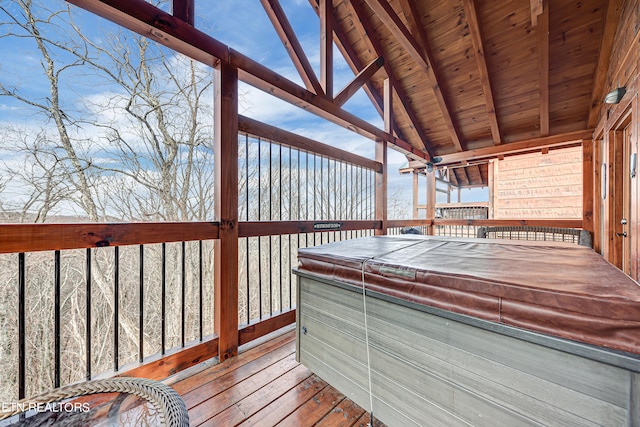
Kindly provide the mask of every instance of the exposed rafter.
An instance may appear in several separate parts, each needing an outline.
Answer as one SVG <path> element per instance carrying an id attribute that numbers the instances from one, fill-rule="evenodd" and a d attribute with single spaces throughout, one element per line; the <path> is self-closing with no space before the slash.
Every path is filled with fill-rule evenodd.
<path id="1" fill-rule="evenodd" d="M 400 19 L 390 6 L 388 2 L 381 0 L 364 0 L 384 24 L 421 69 L 427 74 L 430 84 L 453 143 L 457 152 L 463 150 L 459 133 L 454 123 L 450 107 L 442 91 L 440 81 L 433 66 L 433 61 L 424 29 L 421 25 L 416 25 L 423 46 L 420 46 Z M 409 1 L 408 6 L 415 9 L 414 3 Z M 411 16 L 418 16 L 417 12 L 412 10 Z"/>
<path id="2" fill-rule="evenodd" d="M 356 77 L 348 84 L 335 96 L 334 101 L 335 105 L 341 106 L 357 92 L 384 64 L 384 57 L 378 57 L 378 58 L 365 67 L 362 71 L 360 71 Z"/>
<path id="3" fill-rule="evenodd" d="M 598 119 L 598 113 L 604 94 L 604 89 L 612 51 L 616 29 L 620 18 L 623 0 L 610 0 L 608 6 L 603 34 L 598 55 L 598 60 L 591 99 L 591 107 L 589 112 L 588 123 L 588 127 L 595 127 Z"/>
<path id="4" fill-rule="evenodd" d="M 423 143 L 425 150 L 429 153 L 429 157 L 432 156 L 428 138 L 424 132 L 416 115 L 414 110 L 410 107 L 406 101 L 408 97 L 403 87 L 398 82 L 392 67 L 385 62 L 384 67 L 391 84 L 395 90 L 396 94 L 401 101 L 400 105 L 406 114 L 412 124 L 412 128 Z M 349 2 L 359 20 L 365 33 L 373 34 L 373 30 L 368 20 L 366 19 L 364 11 L 358 2 Z M 376 55 L 383 56 L 384 52 L 380 41 L 375 37 L 367 37 Z M 396 108 L 398 107 L 396 103 Z"/>
<path id="5" fill-rule="evenodd" d="M 467 162 L 480 159 L 499 158 L 502 156 L 523 153 L 542 149 L 544 147 L 568 147 L 581 145 L 584 139 L 589 139 L 592 137 L 593 129 L 588 129 L 569 133 L 515 142 L 473 150 L 469 150 L 463 153 L 455 153 L 441 156 L 443 160 L 438 165 L 447 165 Z"/>
<path id="6" fill-rule="evenodd" d="M 320 75 L 321 73 L 320 81 L 325 93 L 329 99 L 333 99 L 333 12 L 333 4 L 332 0 L 319 0 L 320 34 Z"/>
<path id="7" fill-rule="evenodd" d="M 549 7 L 547 4 L 538 16 L 537 23 L 537 41 L 538 61 L 540 104 L 540 137 L 548 136 L 550 132 L 549 123 Z"/>
<path id="8" fill-rule="evenodd" d="M 312 67 L 299 42 L 291 25 L 278 0 L 260 0 L 276 31 L 293 62 L 305 85 L 308 90 L 318 95 L 324 93 L 323 89 L 314 72 Z"/>
<path id="9" fill-rule="evenodd" d="M 464 9 L 473 45 L 479 73 L 486 104 L 486 108 L 494 145 L 498 145 L 502 143 L 495 107 L 494 99 L 483 46 L 482 35 L 478 18 L 475 0 L 464 0 Z"/>
<path id="10" fill-rule="evenodd" d="M 342 41 L 348 39 L 340 27 L 336 26 L 334 21 L 334 41 L 355 76 L 366 66 L 359 59 L 352 45 L 347 42 Z M 383 115 L 383 102 L 381 94 L 376 89 L 370 81 L 367 81 L 364 86 L 365 91 L 369 97 L 375 109 L 376 109 L 382 118 Z M 309 3 L 316 13 L 319 14 L 318 0 L 309 0 Z M 404 137 L 398 136 L 402 139 Z"/>
<path id="11" fill-rule="evenodd" d="M 208 35 L 200 31 L 144 0 L 67 0 L 71 3 L 112 21 L 122 26 L 152 39 L 174 50 L 210 66 L 218 66 L 222 60 L 238 68 L 238 75 L 241 80 L 280 99 L 305 109 L 323 118 L 353 131 L 370 139 L 391 141 L 396 150 L 417 160 L 429 160 L 430 156 L 406 142 L 337 107 L 323 96 L 316 95 L 281 75 L 238 52 Z"/>

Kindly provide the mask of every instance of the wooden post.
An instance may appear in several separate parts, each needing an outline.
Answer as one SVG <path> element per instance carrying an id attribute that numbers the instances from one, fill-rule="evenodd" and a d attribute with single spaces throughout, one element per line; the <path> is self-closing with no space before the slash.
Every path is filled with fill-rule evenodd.
<path id="1" fill-rule="evenodd" d="M 493 159 L 489 161 L 488 168 L 488 188 L 489 192 L 488 199 L 489 204 L 488 211 L 488 219 L 493 219 L 496 199 L 495 200 L 496 194 L 495 187 L 496 183 L 497 167 L 497 159 Z"/>
<path id="2" fill-rule="evenodd" d="M 426 172 L 427 183 L 426 188 L 426 219 L 435 219 L 436 191 L 436 174 L 435 169 L 430 172 Z M 428 235 L 435 235 L 435 225 L 431 225 L 433 226 L 428 227 Z"/>
<path id="3" fill-rule="evenodd" d="M 216 73 L 215 100 L 215 212 L 220 224 L 219 229 L 219 238 L 216 242 L 215 253 L 215 330 L 219 338 L 219 359 L 222 361 L 237 355 L 238 347 L 238 150 L 238 69 L 222 61 Z"/>
<path id="4" fill-rule="evenodd" d="M 320 49 L 320 76 L 321 84 L 328 98 L 333 100 L 333 19 L 333 0 L 320 0 L 319 4 L 320 26 L 320 36 L 321 40 Z"/>
<path id="5" fill-rule="evenodd" d="M 590 139 L 585 139 L 582 144 L 583 168 L 583 202 L 582 213 L 583 223 L 582 228 L 593 233 L 594 231 L 594 184 L 595 186 L 594 179 L 595 174 L 594 163 L 594 142 Z"/>
<path id="6" fill-rule="evenodd" d="M 177 18 L 183 21 L 192 26 L 194 26 L 195 4 L 195 0 L 173 0 L 173 15 Z"/>
<path id="7" fill-rule="evenodd" d="M 413 172 L 413 219 L 418 219 L 419 217 L 418 202 L 419 202 L 418 198 L 419 182 L 418 180 L 419 174 L 414 168 Z"/>
<path id="8" fill-rule="evenodd" d="M 381 228 L 374 231 L 376 235 L 387 235 L 387 213 L 388 209 L 387 202 L 387 185 L 388 173 L 387 150 L 387 141 L 378 140 L 375 146 L 375 159 L 382 164 L 382 171 L 376 174 L 375 211 L 376 219 L 382 221 Z M 392 114 L 392 91 L 389 79 L 385 79 L 384 84 L 384 121 L 385 131 L 392 134 L 393 125 Z"/>

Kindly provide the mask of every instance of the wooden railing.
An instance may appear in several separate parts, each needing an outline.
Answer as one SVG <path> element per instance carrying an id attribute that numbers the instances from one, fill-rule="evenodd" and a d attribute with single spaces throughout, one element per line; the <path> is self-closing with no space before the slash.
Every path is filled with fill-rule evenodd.
<path id="1" fill-rule="evenodd" d="M 0 396 L 0 401 L 18 400 L 46 389 L 102 375 L 133 375 L 161 379 L 210 357 L 230 358 L 240 346 L 295 321 L 295 286 L 291 274 L 298 248 L 375 234 L 399 234 L 401 227 L 416 226 L 425 234 L 444 234 L 475 238 L 476 227 L 491 225 L 531 225 L 580 228 L 581 220 L 516 220 L 446 219 L 388 221 L 377 217 L 382 201 L 375 192 L 384 171 L 381 164 L 241 117 L 237 153 L 225 153 L 238 177 L 237 212 L 225 213 L 232 218 L 213 222 L 123 223 L 109 224 L 9 224 L 0 226 L 0 263 L 5 279 L 15 285 L 15 293 L 6 297 L 7 314 L 0 313 L 0 324 L 9 342 L 0 341 L 0 356 L 5 374 L 0 389 L 9 382 L 11 391 Z M 37 372 L 32 368 L 36 357 L 47 360 Z"/>
<path id="2" fill-rule="evenodd" d="M 213 333 L 212 314 L 219 302 L 213 301 L 214 287 L 229 285 L 214 282 L 211 265 L 219 223 L 200 223 L 48 224 L 10 224 L 0 226 L 0 244 L 5 280 L 16 281 L 16 317 L 14 326 L 5 320 L 4 325 L 15 328 L 16 343 L 10 344 L 11 352 L 3 351 L 5 378 L 15 378 L 15 394 L 4 398 L 24 398 L 44 388 L 50 388 L 108 373 L 161 378 L 218 354 L 218 335 Z M 244 287 L 259 283 L 260 294 L 279 298 L 266 300 L 269 307 L 256 316 L 247 316 L 251 308 L 242 309 L 243 301 L 239 301 L 237 341 L 241 345 L 295 321 L 294 288 L 289 276 L 298 248 L 368 235 L 381 228 L 381 221 L 357 220 L 291 221 L 248 221 L 239 223 L 240 245 L 252 238 L 273 239 L 272 254 L 285 263 L 272 268 L 270 275 L 244 275 L 237 286 Z M 529 225 L 580 228 L 581 220 L 433 220 L 389 221 L 389 234 L 397 233 L 400 227 L 412 226 L 437 231 L 437 227 L 470 227 L 506 225 Z M 26 376 L 34 374 L 30 360 L 42 349 L 36 346 L 51 348 L 51 373 L 39 373 L 52 379 L 44 384 Z M 53 318 L 49 326 L 52 342 L 37 342 L 35 325 L 30 324 L 29 314 L 35 311 L 41 316 Z M 33 292 L 51 293 L 52 308 L 32 307 L 33 303 L 43 303 Z M 105 294 L 109 294 L 108 326 L 96 317 L 99 311 L 103 316 Z M 70 314 L 68 300 L 70 296 L 85 303 Z M 49 272 L 49 278 L 33 282 L 35 269 Z M 178 309 L 177 318 L 166 310 L 172 294 L 172 310 Z M 84 336 L 69 337 L 69 328 L 79 331 Z M 101 347 L 113 347 L 106 356 L 98 353 Z M 82 367 L 81 373 L 69 371 L 69 364 Z M 75 285 L 64 283 L 75 273 Z M 249 263 L 258 263 L 258 258 L 249 258 Z M 18 361 L 12 369 L 8 360 Z M 108 339 L 95 335 L 108 333 Z M 39 331 L 45 338 L 47 331 Z"/>

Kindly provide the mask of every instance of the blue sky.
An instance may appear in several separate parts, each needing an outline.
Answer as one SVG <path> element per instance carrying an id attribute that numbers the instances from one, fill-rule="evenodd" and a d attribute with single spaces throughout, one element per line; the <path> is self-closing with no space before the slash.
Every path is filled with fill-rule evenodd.
<path id="1" fill-rule="evenodd" d="M 224 43 L 301 85 L 301 80 L 267 16 L 258 0 L 227 0 L 213 3 L 202 1 L 196 3 L 196 27 Z M 249 86 L 241 84 L 242 98 L 240 108 L 241 114 L 361 155 L 370 158 L 374 156 L 374 142 L 369 140 Z M 46 79 L 29 78 L 31 73 L 43 73 L 31 41 L 19 41 L 0 38 L 0 71 L 5 77 L 14 76 L 15 83 L 34 93 L 47 88 L 37 86 Z M 315 71 L 319 76 L 319 20 L 307 0 L 280 0 L 282 5 Z M 389 193 L 411 204 L 412 180 L 409 175 L 401 176 L 397 170 L 406 162 L 405 156 L 391 149 L 389 155 Z M 110 31 L 120 31 L 115 25 L 78 9 L 76 15 L 77 22 L 94 41 L 98 41 Z M 364 91 L 360 91 L 344 105 L 345 109 L 381 128 L 383 123 Z M 109 90 L 87 76 L 78 76 L 66 90 L 77 92 L 78 97 L 97 96 Z M 339 51 L 335 48 L 334 81 L 335 94 L 353 78 L 353 74 L 342 58 Z M 19 106 L 5 97 L 0 99 L 0 123 L 15 120 L 37 120 L 37 117 L 26 118 L 20 114 Z M 44 0 L 54 8 L 66 4 L 61 0 Z M 424 191 L 420 191 L 420 203 L 424 203 Z M 468 198 L 471 193 L 466 190 L 463 197 Z M 2 1 L 4 7 L 11 2 Z"/>

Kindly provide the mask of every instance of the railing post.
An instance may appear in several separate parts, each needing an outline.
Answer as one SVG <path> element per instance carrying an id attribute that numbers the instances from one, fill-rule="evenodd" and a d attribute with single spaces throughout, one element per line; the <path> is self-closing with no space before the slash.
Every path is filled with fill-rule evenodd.
<path id="1" fill-rule="evenodd" d="M 219 338 L 219 359 L 222 361 L 237 355 L 238 347 L 238 69 L 222 61 L 216 73 L 215 98 L 215 176 L 216 180 L 215 195 L 215 213 L 219 223 L 219 238 L 216 242 L 215 253 L 215 330 Z"/>
<path id="2" fill-rule="evenodd" d="M 583 224 L 582 228 L 593 233 L 594 231 L 594 190 L 595 186 L 594 179 L 595 175 L 594 158 L 594 143 L 592 139 L 587 139 L 582 141 L 583 167 Z"/>
<path id="3" fill-rule="evenodd" d="M 435 219 L 436 192 L 436 174 L 435 169 L 430 172 L 426 172 L 427 185 L 426 186 L 426 219 Z M 428 235 L 435 235 L 435 225 L 431 225 L 428 229 Z"/>
<path id="4" fill-rule="evenodd" d="M 387 146 L 388 142 L 383 140 L 378 140 L 375 146 L 375 157 L 376 161 L 382 164 L 382 170 L 376 173 L 375 184 L 376 188 L 375 197 L 375 215 L 377 220 L 382 220 L 381 228 L 374 231 L 376 235 L 387 235 L 387 213 L 388 209 L 387 202 L 387 185 L 388 175 Z M 389 79 L 384 79 L 384 119 L 385 131 L 392 135 L 393 130 L 392 101 L 392 88 Z"/>

